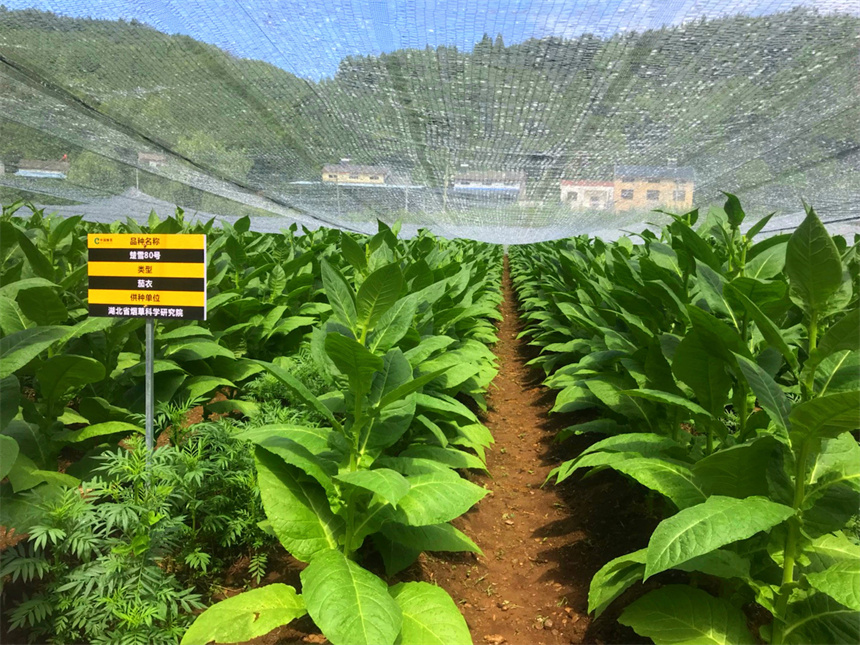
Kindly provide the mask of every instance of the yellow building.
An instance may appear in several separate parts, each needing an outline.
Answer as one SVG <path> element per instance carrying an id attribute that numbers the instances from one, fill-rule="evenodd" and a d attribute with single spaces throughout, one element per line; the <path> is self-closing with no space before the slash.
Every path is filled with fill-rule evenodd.
<path id="1" fill-rule="evenodd" d="M 322 180 L 324 183 L 343 184 L 386 184 L 390 175 L 390 171 L 386 168 L 382 167 L 355 165 L 351 164 L 348 159 L 344 159 L 338 164 L 334 164 L 324 165 L 322 173 Z"/>
<path id="2" fill-rule="evenodd" d="M 659 208 L 682 213 L 692 210 L 694 185 L 694 170 L 689 167 L 671 167 L 616 165 L 613 186 L 614 211 L 619 212 L 638 210 L 647 211 Z"/>

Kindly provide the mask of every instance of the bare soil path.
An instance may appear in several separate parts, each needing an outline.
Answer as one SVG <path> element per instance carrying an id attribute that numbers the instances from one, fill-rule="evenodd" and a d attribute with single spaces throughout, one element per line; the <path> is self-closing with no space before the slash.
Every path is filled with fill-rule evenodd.
<path id="1" fill-rule="evenodd" d="M 534 355 L 524 340 L 516 339 L 522 328 L 506 263 L 503 287 L 505 297 L 496 351 L 501 367 L 488 396 L 489 409 L 485 421 L 497 441 L 487 460 L 490 476 L 475 475 L 470 478 L 493 491 L 474 510 L 454 522 L 483 549 L 483 557 L 468 554 L 425 554 L 407 573 L 409 578 L 437 582 L 460 604 L 476 644 L 642 643 L 635 633 L 616 624 L 617 611 L 610 610 L 595 622 L 587 614 L 587 591 L 592 574 L 610 559 L 646 545 L 652 522 L 642 511 L 641 497 L 615 475 L 607 473 L 560 487 L 550 484 L 542 488 L 550 469 L 573 456 L 594 440 L 574 438 L 561 445 L 553 443 L 555 432 L 576 419 L 547 420 L 554 394 L 539 384 L 543 375 L 525 364 Z"/>

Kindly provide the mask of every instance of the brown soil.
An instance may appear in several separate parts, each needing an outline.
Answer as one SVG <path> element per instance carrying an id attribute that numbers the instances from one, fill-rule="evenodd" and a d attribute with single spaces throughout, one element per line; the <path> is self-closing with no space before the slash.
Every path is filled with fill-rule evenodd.
<path id="1" fill-rule="evenodd" d="M 411 578 L 437 582 L 460 604 L 476 644 L 624 643 L 647 642 L 614 621 L 626 599 L 622 599 L 595 622 L 587 614 L 587 594 L 591 576 L 610 559 L 645 546 L 656 521 L 645 514 L 643 497 L 614 473 L 602 473 L 582 481 L 576 476 L 561 486 L 543 485 L 551 469 L 595 441 L 576 437 L 560 445 L 553 442 L 557 430 L 582 418 L 547 418 L 555 394 L 540 385 L 542 375 L 524 364 L 533 356 L 524 340 L 516 339 L 522 328 L 506 264 L 503 284 L 504 300 L 496 354 L 501 367 L 488 395 L 489 408 L 485 422 L 497 442 L 486 463 L 491 476 L 473 475 L 472 479 L 494 491 L 467 514 L 454 522 L 481 547 L 485 555 L 459 554 L 426 554 L 408 572 Z"/>

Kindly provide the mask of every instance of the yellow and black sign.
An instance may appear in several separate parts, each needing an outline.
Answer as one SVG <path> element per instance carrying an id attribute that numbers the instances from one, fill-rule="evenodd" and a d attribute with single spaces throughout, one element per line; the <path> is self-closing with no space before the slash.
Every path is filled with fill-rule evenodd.
<path id="1" fill-rule="evenodd" d="M 88 234 L 89 315 L 94 316 L 170 318 L 200 320 L 206 320 L 206 236 L 202 234 L 171 234 L 155 235 L 106 233 L 108 234 Z"/>

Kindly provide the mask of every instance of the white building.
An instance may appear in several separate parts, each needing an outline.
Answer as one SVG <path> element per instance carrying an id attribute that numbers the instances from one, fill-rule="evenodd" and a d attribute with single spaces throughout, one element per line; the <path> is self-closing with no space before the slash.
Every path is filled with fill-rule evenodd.
<path id="1" fill-rule="evenodd" d="M 17 176 L 36 178 L 65 179 L 70 168 L 70 163 L 66 161 L 23 160 L 18 163 Z"/>
<path id="2" fill-rule="evenodd" d="M 491 193 L 507 195 L 518 199 L 524 194 L 527 178 L 525 173 L 521 172 L 493 171 L 472 171 L 458 174 L 452 178 L 452 187 L 454 191 L 468 193 Z"/>
<path id="3" fill-rule="evenodd" d="M 585 180 L 561 180 L 560 184 L 561 196 L 561 201 L 574 210 L 613 210 L 614 188 L 613 182 L 609 182 Z"/>

